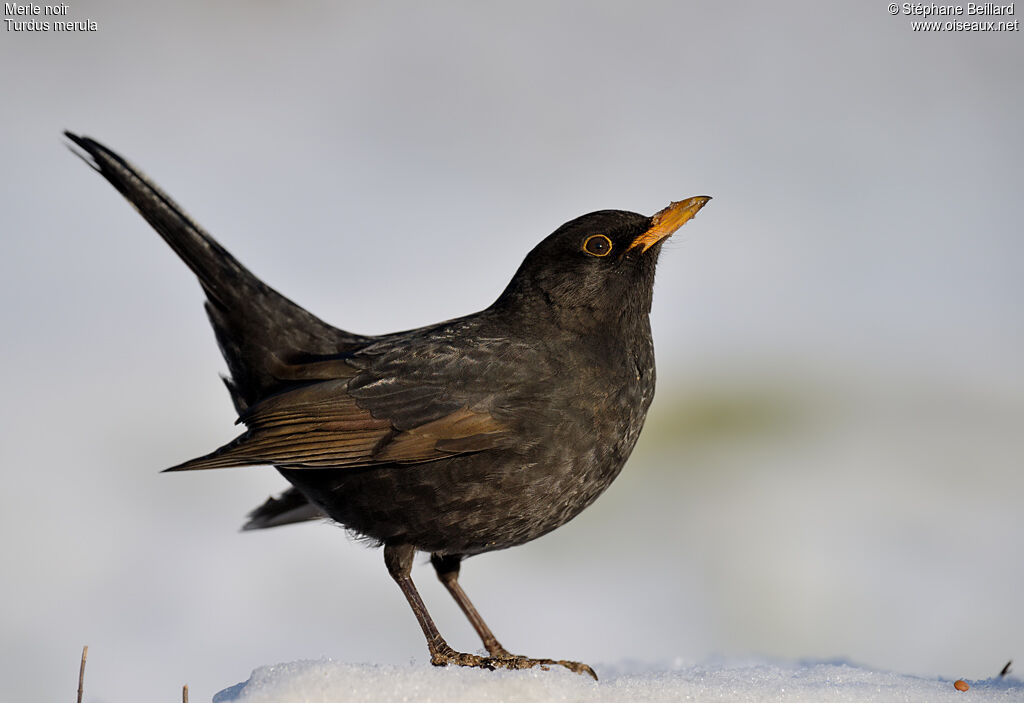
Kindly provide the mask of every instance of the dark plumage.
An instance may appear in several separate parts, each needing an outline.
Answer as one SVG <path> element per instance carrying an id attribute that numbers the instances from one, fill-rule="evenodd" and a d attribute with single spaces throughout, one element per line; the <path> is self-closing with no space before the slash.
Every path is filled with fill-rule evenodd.
<path id="1" fill-rule="evenodd" d="M 326 324 L 264 284 L 186 216 L 177 205 L 118 155 L 91 139 L 65 134 L 88 155 L 90 164 L 132 203 L 198 277 L 207 297 L 207 311 L 230 372 L 228 387 L 246 432 L 214 452 L 173 467 L 169 471 L 271 464 L 295 487 L 253 511 L 246 528 L 261 528 L 326 516 L 383 546 L 387 567 L 409 601 L 426 635 L 433 663 L 512 668 L 554 664 L 594 675 L 586 664 L 510 655 L 495 639 L 457 583 L 462 557 L 522 544 L 561 526 L 594 501 L 620 472 L 638 438 L 656 383 L 649 318 L 656 261 L 664 239 L 692 217 L 710 199 L 702 196 L 675 203 L 652 217 L 612 209 L 584 215 L 563 225 L 531 251 L 496 303 L 478 313 L 405 332 L 367 338 Z M 415 551 L 429 552 L 438 575 L 482 637 L 488 657 L 454 652 L 439 635 L 409 577 Z"/>

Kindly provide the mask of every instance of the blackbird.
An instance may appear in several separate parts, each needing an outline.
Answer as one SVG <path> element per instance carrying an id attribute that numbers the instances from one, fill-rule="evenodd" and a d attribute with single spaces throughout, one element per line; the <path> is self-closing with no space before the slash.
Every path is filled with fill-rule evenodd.
<path id="1" fill-rule="evenodd" d="M 189 218 L 179 206 L 123 158 L 94 140 L 65 132 L 87 162 L 121 192 L 197 276 L 206 296 L 206 310 L 231 375 L 225 381 L 245 432 L 213 452 L 166 470 L 179 471 L 267 464 L 275 466 L 293 487 L 250 513 L 246 529 L 263 528 L 326 516 L 384 549 L 384 563 L 410 605 L 426 638 L 432 664 L 517 669 L 558 665 L 597 677 L 586 663 L 511 655 L 496 639 L 458 583 L 460 561 L 468 556 L 524 544 L 566 523 L 594 501 L 619 474 L 638 438 L 655 389 L 655 362 L 649 320 L 656 262 L 663 242 L 711 199 L 701 195 L 671 204 L 651 217 L 615 209 L 589 213 L 566 223 L 534 247 L 493 305 L 475 314 L 393 334 L 363 336 L 332 327 L 267 286 Z M 410 577 L 415 552 L 427 552 L 438 576 L 480 637 L 489 656 L 457 652 L 440 636 Z"/>

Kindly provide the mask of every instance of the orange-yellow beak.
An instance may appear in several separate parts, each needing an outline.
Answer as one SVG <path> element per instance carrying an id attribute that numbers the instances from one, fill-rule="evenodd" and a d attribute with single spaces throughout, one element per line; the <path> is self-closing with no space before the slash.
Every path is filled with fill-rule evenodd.
<path id="1" fill-rule="evenodd" d="M 639 247 L 641 252 L 645 252 L 653 245 L 667 238 L 695 216 L 706 203 L 711 200 L 711 196 L 696 196 L 678 202 L 674 202 L 653 216 L 651 227 L 633 241 L 626 251 Z"/>

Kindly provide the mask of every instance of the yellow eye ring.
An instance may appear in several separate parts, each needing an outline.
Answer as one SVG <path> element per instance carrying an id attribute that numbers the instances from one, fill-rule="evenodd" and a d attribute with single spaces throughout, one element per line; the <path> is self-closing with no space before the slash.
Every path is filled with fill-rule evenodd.
<path id="1" fill-rule="evenodd" d="M 608 255 L 611 251 L 613 246 L 611 240 L 606 235 L 600 234 L 596 234 L 588 237 L 583 243 L 582 248 L 584 252 L 596 257 L 603 257 Z"/>

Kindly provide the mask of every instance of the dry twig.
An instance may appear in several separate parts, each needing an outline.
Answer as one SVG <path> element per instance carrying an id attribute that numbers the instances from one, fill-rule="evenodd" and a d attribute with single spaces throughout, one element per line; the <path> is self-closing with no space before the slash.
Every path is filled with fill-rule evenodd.
<path id="1" fill-rule="evenodd" d="M 81 659 L 80 669 L 78 681 L 77 699 L 77 703 L 82 703 L 83 695 L 83 689 L 84 675 L 88 650 L 88 646 L 87 645 L 83 647 Z"/>

